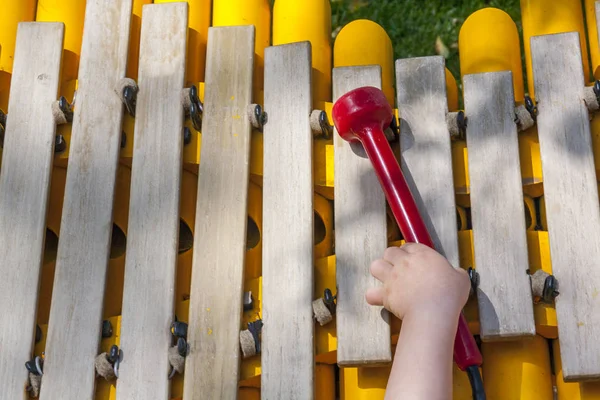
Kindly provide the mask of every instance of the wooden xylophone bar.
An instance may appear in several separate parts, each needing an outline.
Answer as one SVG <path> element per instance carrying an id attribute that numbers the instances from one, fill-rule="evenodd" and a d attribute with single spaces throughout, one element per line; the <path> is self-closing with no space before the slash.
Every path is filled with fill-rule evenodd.
<path id="1" fill-rule="evenodd" d="M 509 16 L 497 9 L 481 9 L 464 22 L 459 39 L 466 124 L 461 123 L 456 84 L 440 56 L 400 59 L 395 65 L 396 99 L 391 42 L 382 28 L 370 21 L 354 21 L 338 33 L 332 55 L 330 6 L 328 1 L 276 1 L 273 13 L 273 41 L 269 41 L 271 11 L 266 1 L 191 0 L 187 2 L 123 0 L 54 3 L 38 0 L 7 5 L 6 29 L 0 29 L 0 108 L 9 110 L 3 130 L 0 200 L 0 399 L 21 399 L 37 392 L 42 399 L 257 399 L 382 399 L 400 322 L 364 302 L 364 290 L 375 283 L 367 267 L 389 245 L 402 243 L 371 167 L 360 146 L 348 146 L 330 126 L 332 101 L 357 86 L 380 86 L 392 105 L 397 103 L 399 132 L 390 127 L 394 149 L 437 247 L 455 267 L 474 267 L 480 281 L 465 310 L 473 333 L 482 338 L 483 374 L 489 399 L 550 399 L 555 378 L 559 400 L 600 400 L 600 374 L 600 297 L 600 272 L 595 264 L 600 255 L 598 100 L 587 76 L 588 56 L 581 1 L 569 0 L 549 6 L 538 0 L 522 0 L 529 88 L 537 114 L 524 97 L 518 33 Z M 592 67 L 599 65 L 598 29 L 600 2 L 585 1 Z M 540 294 L 531 282 L 541 269 L 559 284 Z M 464 374 L 456 369 L 454 387 L 456 399 L 470 398 Z M 340 366 L 337 394 L 334 364 Z M 494 49 L 496 36 L 508 38 Z"/>

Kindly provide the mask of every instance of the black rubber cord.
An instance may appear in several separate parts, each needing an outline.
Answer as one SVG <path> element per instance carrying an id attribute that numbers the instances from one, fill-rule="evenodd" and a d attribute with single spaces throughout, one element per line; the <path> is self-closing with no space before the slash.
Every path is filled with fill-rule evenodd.
<path id="1" fill-rule="evenodd" d="M 476 364 L 472 366 L 468 366 L 466 370 L 471 386 L 472 390 L 473 400 L 486 400 L 486 395 L 484 389 L 483 382 L 480 373 L 479 368 Z"/>

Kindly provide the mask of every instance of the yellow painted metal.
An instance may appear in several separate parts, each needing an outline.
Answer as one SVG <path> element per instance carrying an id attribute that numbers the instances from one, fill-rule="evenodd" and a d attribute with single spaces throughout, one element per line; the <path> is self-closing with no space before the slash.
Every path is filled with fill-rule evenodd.
<path id="1" fill-rule="evenodd" d="M 264 49 L 270 45 L 271 27 L 271 14 L 270 7 L 267 0 L 213 0 L 213 9 L 212 26 L 220 26 L 255 25 L 255 52 L 254 69 L 253 92 L 253 98 L 255 102 L 262 104 L 263 95 L 264 69 Z"/>
<path id="2" fill-rule="evenodd" d="M 336 361 L 337 339 L 336 332 L 336 320 L 334 315 L 333 321 L 323 327 L 316 323 L 315 334 L 316 361 L 321 363 L 334 364 Z M 323 296 L 324 290 L 330 288 L 335 295 L 336 287 L 336 265 L 335 256 L 317 259 L 315 263 L 314 278 L 314 294 L 315 298 Z"/>
<path id="3" fill-rule="evenodd" d="M 253 322 L 261 318 L 262 312 L 262 277 L 259 277 L 247 280 L 246 280 L 244 284 L 244 292 L 252 292 L 253 305 L 252 309 L 243 313 L 242 322 L 242 327 L 246 327 L 249 322 Z"/>
<path id="4" fill-rule="evenodd" d="M 524 193 L 532 197 L 540 197 L 543 193 L 543 187 L 542 183 L 543 179 L 541 163 L 540 147 L 538 137 L 537 129 L 535 126 L 523 132 L 520 132 L 518 137 L 519 141 L 519 146 L 520 162 L 523 186 Z"/>
<path id="5" fill-rule="evenodd" d="M 538 223 L 537 218 L 534 200 L 531 196 L 524 195 L 524 207 L 525 211 L 526 229 L 528 230 L 532 230 L 536 229 Z"/>
<path id="6" fill-rule="evenodd" d="M 393 58 L 393 49 L 391 41 L 387 33 L 381 26 L 374 22 L 369 20 L 356 20 L 344 26 L 338 34 L 335 40 L 334 47 L 334 67 L 370 65 L 380 65 L 382 70 L 382 88 L 390 105 L 395 105 L 393 83 L 394 79 Z"/>
<path id="7" fill-rule="evenodd" d="M 180 242 L 177 269 L 177 274 L 175 299 L 177 303 L 184 300 L 188 299 L 190 295 L 191 276 L 193 247 L 193 235 L 195 227 L 196 203 L 198 178 L 197 174 L 184 169 L 182 176 L 180 203 L 180 227 L 184 224 L 190 229 L 185 231 L 180 229 Z M 189 235 L 190 231 L 192 235 Z"/>
<path id="8" fill-rule="evenodd" d="M 66 144 L 66 150 L 55 155 L 54 164 L 56 166 L 67 167 L 68 157 L 70 149 L 72 123 L 57 125 L 56 134 L 64 137 Z M 70 103 L 74 99 L 74 95 L 77 89 L 78 83 L 77 79 L 72 79 L 72 80 L 60 83 L 59 95 L 64 96 Z M 133 119 L 131 119 L 132 125 L 133 127 Z"/>
<path id="9" fill-rule="evenodd" d="M 596 0 L 584 0 L 585 12 L 587 29 L 592 73 L 595 79 L 600 79 L 600 51 L 598 39 L 598 34 L 596 18 L 595 5 Z"/>
<path id="10" fill-rule="evenodd" d="M 305 41 L 310 41 L 312 48 L 313 84 L 313 103 L 331 101 L 331 59 L 332 55 L 331 42 L 331 8 L 329 0 L 307 0 L 300 2 L 296 0 L 277 0 L 274 5 L 273 14 L 273 44 L 277 45 Z"/>
<path id="11" fill-rule="evenodd" d="M 543 231 L 548 231 L 547 221 L 546 216 L 545 197 L 541 195 L 540 200 L 540 223 Z"/>
<path id="12" fill-rule="evenodd" d="M 445 78 L 446 82 L 447 98 L 448 110 L 451 112 L 458 110 L 459 103 L 458 98 L 458 87 L 455 78 L 448 68 L 445 68 Z"/>
<path id="13" fill-rule="evenodd" d="M 534 273 L 538 270 L 541 269 L 550 274 L 552 274 L 548 233 L 544 231 L 528 231 L 527 234 L 529 265 L 530 273 Z M 547 338 L 555 339 L 558 335 L 557 318 L 555 309 L 553 304 L 548 304 L 539 302 L 534 304 L 534 315 L 536 326 L 536 330 L 537 334 Z"/>
<path id="14" fill-rule="evenodd" d="M 335 375 L 335 368 L 333 365 L 321 364 L 316 364 L 315 369 L 315 400 L 336 400 Z"/>
<path id="15" fill-rule="evenodd" d="M 594 161 L 596 172 L 597 179 L 600 179 L 600 114 L 597 113 L 592 114 L 592 118 L 590 123 L 591 127 L 591 133 L 592 143 L 594 154 Z"/>
<path id="16" fill-rule="evenodd" d="M 44 263 L 42 269 L 38 299 L 37 323 L 41 325 L 48 323 L 54 277 L 55 265 L 62 210 L 66 179 L 66 169 L 57 166 L 53 167 L 48 209 L 46 220 L 47 229 L 51 231 L 53 235 L 46 233 L 46 241 L 44 257 Z M 55 238 L 56 242 L 52 243 Z"/>
<path id="17" fill-rule="evenodd" d="M 453 177 L 457 203 L 461 206 L 469 206 L 469 181 L 467 155 L 466 141 L 459 139 L 451 141 L 453 168 Z M 459 106 L 458 95 L 458 88 L 456 80 L 450 71 L 446 68 L 445 72 L 447 96 L 448 110 L 451 112 L 457 111 Z"/>
<path id="18" fill-rule="evenodd" d="M 204 81 L 204 77 L 206 53 L 206 49 L 208 34 L 208 28 L 210 24 L 211 8 L 211 0 L 186 0 L 189 5 L 188 14 L 188 43 L 186 73 L 187 86 Z M 183 0 L 154 0 L 154 3 L 161 3 L 178 2 Z"/>
<path id="19" fill-rule="evenodd" d="M 393 242 L 401 240 L 401 234 L 397 223 L 392 213 L 390 208 L 386 204 L 386 218 L 387 232 L 388 246 Z"/>
<path id="20" fill-rule="evenodd" d="M 462 230 L 458 232 L 459 258 L 460 267 L 464 269 L 475 268 L 473 240 L 473 230 Z M 480 330 L 480 326 L 478 309 L 477 296 L 471 295 L 468 300 L 463 310 L 469 326 L 470 332 L 475 335 L 479 334 Z"/>
<path id="21" fill-rule="evenodd" d="M 0 0 L 0 7 L 3 11 L 2 20 L 2 24 L 0 28 L 0 45 L 2 49 L 0 56 L 0 71 L 9 73 L 12 73 L 13 62 L 16 39 L 17 28 L 18 22 L 31 21 L 34 19 L 37 0 Z"/>
<path id="22" fill-rule="evenodd" d="M 334 169 L 334 157 L 333 140 L 315 140 L 313 147 L 313 163 L 315 191 L 321 195 L 328 199 L 333 199 Z M 326 111 L 329 121 L 333 121 L 331 112 L 333 104 L 330 102 L 316 104 L 315 108 Z"/>
<path id="23" fill-rule="evenodd" d="M 117 170 L 117 175 L 114 206 L 113 211 L 113 238 L 111 242 L 111 255 L 107 270 L 103 315 L 106 318 L 121 314 L 123 291 L 126 243 L 121 240 L 115 240 L 114 231 L 115 226 L 119 228 L 126 236 L 127 234 L 129 207 L 131 172 L 130 167 L 120 164 Z"/>
<path id="24" fill-rule="evenodd" d="M 472 393 L 470 383 L 467 374 L 459 369 L 455 363 L 453 363 L 453 395 L 452 400 L 472 400 Z"/>
<path id="25" fill-rule="evenodd" d="M 47 334 L 48 326 L 47 324 L 38 324 L 42 333 L 41 339 L 40 342 L 35 343 L 34 350 L 34 355 L 37 356 L 42 356 L 44 352 L 45 348 Z"/>
<path id="26" fill-rule="evenodd" d="M 245 280 L 257 278 L 262 274 L 261 261 L 262 263 L 262 187 L 250 181 L 248 192 L 249 196 L 248 201 L 248 215 L 246 251 L 245 270 Z"/>
<path id="27" fill-rule="evenodd" d="M 462 230 L 458 232 L 459 256 L 459 261 L 461 268 L 466 269 L 471 268 L 469 267 L 475 268 L 473 241 L 473 230 Z"/>
<path id="28" fill-rule="evenodd" d="M 9 90 L 10 88 L 10 76 L 12 72 L 14 53 L 16 41 L 17 26 L 19 22 L 30 21 L 34 19 L 37 0 L 0 0 L 0 9 L 3 11 L 2 16 L 2 23 L 0 27 L 0 108 L 5 112 L 7 111 Z"/>
<path id="29" fill-rule="evenodd" d="M 558 393 L 558 400 L 600 400 L 600 382 L 585 382 L 581 383 L 573 382 L 568 383 L 563 381 L 562 364 L 560 353 L 560 348 L 558 340 L 554 340 L 552 341 L 554 360 L 554 366 L 556 374 L 556 382 Z"/>
<path id="30" fill-rule="evenodd" d="M 142 9 L 144 5 L 152 3 L 152 0 L 133 0 L 130 34 L 127 69 L 127 76 L 137 81 L 139 57 L 139 51 L 141 28 Z"/>
<path id="31" fill-rule="evenodd" d="M 536 336 L 532 339 L 517 341 L 482 343 L 482 351 L 485 362 L 483 366 L 483 375 L 488 400 L 553 400 L 549 348 L 547 340 L 540 336 Z"/>
<path id="32" fill-rule="evenodd" d="M 598 33 L 595 8 L 596 0 L 585 0 L 584 2 L 590 54 L 592 74 L 594 79 L 600 79 L 600 51 L 598 39 Z M 591 123 L 592 144 L 594 151 L 594 160 L 597 177 L 600 177 L 600 114 L 596 113 L 592 115 Z"/>
<path id="33" fill-rule="evenodd" d="M 62 81 L 66 82 L 77 78 L 79 59 L 81 48 L 86 2 L 85 0 L 38 0 L 36 21 L 43 22 L 63 22 L 65 26 L 64 47 L 62 65 Z"/>
<path id="34" fill-rule="evenodd" d="M 451 143 L 451 147 L 453 166 L 453 175 L 457 206 L 470 207 L 470 184 L 468 166 L 468 152 L 465 140 L 453 140 Z"/>
<path id="35" fill-rule="evenodd" d="M 187 119 L 185 122 L 185 126 L 189 128 L 192 134 L 191 142 L 183 147 L 183 163 L 187 166 L 193 165 L 196 167 L 194 169 L 196 173 L 198 172 L 197 167 L 200 161 L 201 147 L 201 135 L 193 127 L 191 120 Z M 204 101 L 204 83 L 201 82 L 197 85 L 199 97 L 202 102 Z M 128 153 L 132 155 L 133 147 L 131 147 L 131 151 Z M 123 156 L 123 151 L 120 155 Z"/>
<path id="36" fill-rule="evenodd" d="M 536 0 L 521 0 L 521 14 L 523 29 L 523 34 L 529 94 L 534 98 L 533 74 L 531 61 L 530 40 L 532 36 L 537 36 L 541 35 L 575 31 L 579 32 L 581 47 L 583 58 L 583 67 L 586 83 L 589 79 L 588 78 L 589 65 L 582 5 L 580 0 L 562 0 L 558 1 Z"/>
<path id="37" fill-rule="evenodd" d="M 251 178 L 258 184 L 262 186 L 263 162 L 263 137 L 262 133 L 254 130 L 251 136 L 251 147 L 250 166 L 250 170 Z"/>
<path id="38" fill-rule="evenodd" d="M 314 196 L 314 243 L 315 241 L 314 254 L 314 258 L 322 258 L 333 254 L 333 204 L 323 196 L 316 194 Z"/>
<path id="39" fill-rule="evenodd" d="M 465 208 L 460 206 L 456 206 L 457 214 L 457 226 L 459 231 L 462 231 L 467 230 L 467 213 Z"/>
<path id="40" fill-rule="evenodd" d="M 113 335 L 109 338 L 103 338 L 101 341 L 100 352 L 108 352 L 113 345 L 119 345 L 120 341 L 121 316 L 116 316 L 115 317 L 107 318 L 110 322 L 113 328 Z M 116 381 L 109 382 L 103 379 L 97 379 L 95 400 L 116 400 Z"/>
<path id="41" fill-rule="evenodd" d="M 391 367 L 380 367 L 372 368 L 367 367 L 363 368 L 344 368 L 340 369 L 340 378 L 341 400 L 383 400 L 385 396 L 385 391 L 390 372 Z"/>
<path id="42" fill-rule="evenodd" d="M 517 102 L 522 102 L 524 97 L 519 37 L 516 25 L 507 13 L 495 8 L 484 8 L 471 14 L 461 27 L 459 35 L 459 48 L 461 76 L 474 73 L 503 71 L 507 70 L 512 71 L 515 98 Z"/>
<path id="43" fill-rule="evenodd" d="M 260 389 L 256 388 L 255 388 L 244 387 L 239 389 L 238 396 L 238 400 L 260 400 Z"/>

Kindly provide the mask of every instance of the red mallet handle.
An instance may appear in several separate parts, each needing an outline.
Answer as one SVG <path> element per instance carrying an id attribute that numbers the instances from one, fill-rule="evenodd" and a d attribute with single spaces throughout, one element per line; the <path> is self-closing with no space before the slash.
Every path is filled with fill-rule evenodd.
<path id="1" fill-rule="evenodd" d="M 407 242 L 422 243 L 434 249 L 433 243 L 397 161 L 388 142 L 383 130 L 390 125 L 393 116 L 393 112 L 381 90 L 373 87 L 363 87 L 352 91 L 343 96 L 333 105 L 333 117 L 335 125 L 340 135 L 346 140 L 352 142 L 360 142 L 372 164 L 383 189 L 386 197 L 403 236 Z M 470 334 L 466 320 L 461 312 L 454 347 L 454 359 L 461 371 L 471 366 L 479 366 L 482 362 L 482 358 L 473 336 Z"/>

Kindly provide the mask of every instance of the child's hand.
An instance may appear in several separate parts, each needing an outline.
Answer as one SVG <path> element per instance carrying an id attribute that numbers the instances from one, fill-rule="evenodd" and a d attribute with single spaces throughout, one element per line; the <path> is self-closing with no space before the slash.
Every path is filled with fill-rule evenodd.
<path id="1" fill-rule="evenodd" d="M 401 247 L 389 247 L 384 253 L 383 258 L 373 262 L 370 268 L 371 274 L 377 279 L 382 282 L 382 286 L 370 288 L 366 294 L 366 299 L 369 304 L 383 306 L 389 311 L 402 320 L 408 315 L 433 312 L 452 318 L 457 318 L 468 298 L 470 289 L 470 281 L 467 273 L 461 269 L 454 269 L 445 258 L 434 250 L 424 245 L 409 242 Z"/>

